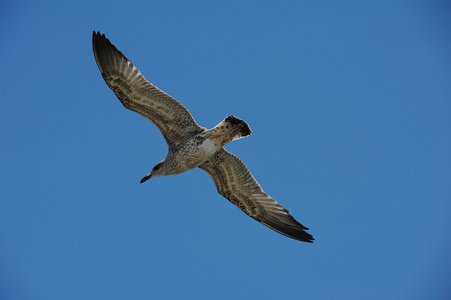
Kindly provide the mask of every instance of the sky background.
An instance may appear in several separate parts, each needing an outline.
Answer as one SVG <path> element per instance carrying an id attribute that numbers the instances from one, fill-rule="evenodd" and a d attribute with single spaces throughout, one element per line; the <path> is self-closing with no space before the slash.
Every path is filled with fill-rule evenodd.
<path id="1" fill-rule="evenodd" d="M 112 1 L 3 1 L 0 5 L 0 171 L 0 299 L 446 299 L 451 293 L 451 3 L 447 1 Z M 286 238 L 251 219 L 217 193 L 210 176 L 198 169 L 176 176 L 154 178 L 140 186 L 139 181 L 167 153 L 167 146 L 156 127 L 139 115 L 125 109 L 104 82 L 94 60 L 91 43 L 92 30 L 101 30 L 141 71 L 147 79 L 186 105 L 200 125 L 211 128 L 229 114 L 245 119 L 254 132 L 250 137 L 228 144 L 226 148 L 245 162 L 264 189 L 306 226 L 317 240 L 312 245 Z"/>

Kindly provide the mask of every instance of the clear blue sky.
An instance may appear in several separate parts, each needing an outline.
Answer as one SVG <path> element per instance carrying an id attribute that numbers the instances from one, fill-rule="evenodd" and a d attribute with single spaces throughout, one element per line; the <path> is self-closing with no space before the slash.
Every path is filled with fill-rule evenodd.
<path id="1" fill-rule="evenodd" d="M 451 6 L 448 1 L 113 1 L 105 2 L 89 1 L 3 1 L 0 5 L 1 46 L 0 73 L 0 299 L 445 299 L 451 292 Z M 202 126 L 212 127 L 230 113 L 246 120 L 254 132 L 250 137 L 228 144 L 227 149 L 242 158 L 264 189 L 310 229 L 316 240 L 312 245 L 281 236 L 251 219 L 218 194 L 208 175 L 198 169 L 176 176 L 156 178 L 140 185 L 139 180 L 166 155 L 166 143 L 154 125 L 123 107 L 101 78 L 92 53 L 91 31 L 100 29 L 142 72 L 146 78 L 184 104 Z"/>

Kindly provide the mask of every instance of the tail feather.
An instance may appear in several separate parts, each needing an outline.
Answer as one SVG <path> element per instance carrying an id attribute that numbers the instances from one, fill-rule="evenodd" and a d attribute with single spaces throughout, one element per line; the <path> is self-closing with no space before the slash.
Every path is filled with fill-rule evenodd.
<path id="1" fill-rule="evenodd" d="M 237 125 L 241 127 L 241 129 L 239 133 L 232 139 L 232 141 L 235 140 L 248 136 L 253 132 L 245 121 L 236 117 L 232 115 L 230 115 L 224 119 L 223 123 L 228 123 L 231 125 Z"/>

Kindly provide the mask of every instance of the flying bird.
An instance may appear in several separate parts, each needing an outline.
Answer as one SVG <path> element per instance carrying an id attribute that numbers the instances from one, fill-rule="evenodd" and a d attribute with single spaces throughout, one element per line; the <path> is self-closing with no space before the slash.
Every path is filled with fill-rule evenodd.
<path id="1" fill-rule="evenodd" d="M 313 243 L 314 237 L 306 232 L 307 228 L 295 220 L 284 207 L 263 191 L 259 184 L 242 161 L 236 156 L 224 149 L 226 143 L 248 136 L 253 133 L 246 122 L 232 115 L 227 117 L 213 128 L 208 130 L 198 125 L 190 113 L 183 105 L 148 81 L 144 77 L 138 69 L 102 34 L 94 31 L 92 37 L 93 51 L 97 65 L 106 83 L 125 107 L 141 115 L 156 125 L 162 134 L 168 146 L 168 153 L 166 158 L 156 164 L 148 174 L 141 179 L 141 183 L 151 178 L 181 173 L 197 167 L 207 172 L 214 182 L 218 192 L 249 216 L 279 233 L 296 240 Z"/>

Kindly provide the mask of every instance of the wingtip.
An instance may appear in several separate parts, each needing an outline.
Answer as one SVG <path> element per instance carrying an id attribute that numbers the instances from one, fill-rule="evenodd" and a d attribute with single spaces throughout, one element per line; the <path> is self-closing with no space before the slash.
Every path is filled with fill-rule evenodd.
<path id="1" fill-rule="evenodd" d="M 302 225 L 303 226 L 303 230 L 302 230 L 304 234 L 305 238 L 305 239 L 300 240 L 305 242 L 312 243 L 315 239 L 312 235 L 305 231 L 305 230 L 309 230 L 309 228 Z"/>
<path id="2" fill-rule="evenodd" d="M 304 242 L 313 243 L 315 239 L 314 237 L 310 235 L 309 239 Z"/>
<path id="3" fill-rule="evenodd" d="M 295 236 L 297 237 L 288 236 L 292 238 L 300 241 L 309 243 L 313 243 L 315 239 L 312 235 L 304 231 L 303 231 L 301 236 Z"/>
<path id="4" fill-rule="evenodd" d="M 97 31 L 93 30 L 92 37 L 93 41 L 97 38 L 99 38 L 103 35 L 99 32 L 101 31 Z"/>
<path id="5" fill-rule="evenodd" d="M 309 243 L 313 243 L 315 239 L 312 235 L 307 232 L 303 230 L 296 232 L 285 232 L 272 228 L 274 227 L 269 227 L 272 229 L 285 236 L 298 241 Z"/>
<path id="6" fill-rule="evenodd" d="M 94 30 L 92 34 L 92 42 L 94 49 L 97 43 L 97 47 L 98 45 L 99 47 L 102 40 L 109 41 L 106 37 L 104 33 L 103 35 L 100 31 L 96 31 Z"/>
<path id="7" fill-rule="evenodd" d="M 272 223 L 265 221 L 260 221 L 261 223 L 275 231 L 283 235 L 292 239 L 304 242 L 311 243 L 315 240 L 313 236 L 304 230 L 308 230 L 308 228 L 299 223 L 293 218 L 292 220 L 294 221 L 296 226 L 295 227 L 291 226 L 285 227 L 287 226 L 280 226 L 280 222 L 272 222 Z"/>

